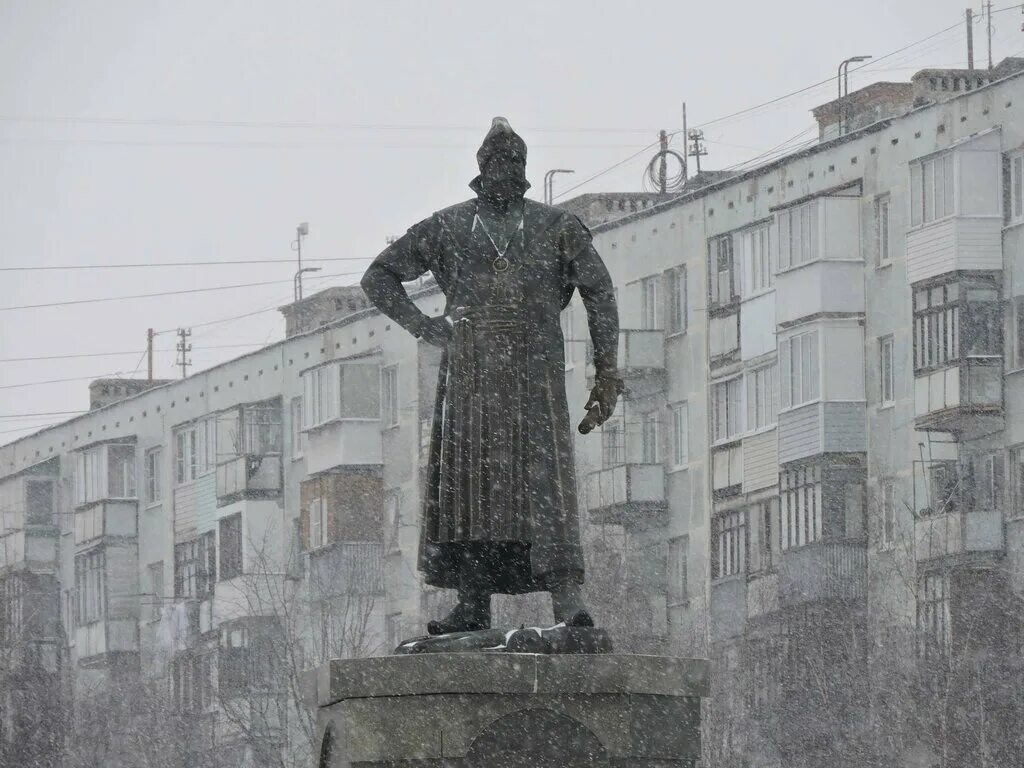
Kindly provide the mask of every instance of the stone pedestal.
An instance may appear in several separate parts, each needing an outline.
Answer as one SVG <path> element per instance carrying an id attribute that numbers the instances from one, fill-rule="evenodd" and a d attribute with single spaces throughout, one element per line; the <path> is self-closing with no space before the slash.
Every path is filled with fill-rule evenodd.
<path id="1" fill-rule="evenodd" d="M 621 766 L 659 768 L 692 766 L 700 756 L 700 698 L 708 694 L 709 667 L 706 661 L 663 657 L 619 655 L 546 655 L 495 653 L 416 654 L 412 655 L 332 661 L 309 675 L 310 698 L 317 703 L 321 768 L 463 768 L 505 768 L 559 766 Z"/>

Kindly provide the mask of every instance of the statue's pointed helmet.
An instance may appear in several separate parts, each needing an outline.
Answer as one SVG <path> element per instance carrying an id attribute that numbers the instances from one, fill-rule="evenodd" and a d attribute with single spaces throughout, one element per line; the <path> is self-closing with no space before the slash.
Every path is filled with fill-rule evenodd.
<path id="1" fill-rule="evenodd" d="M 524 140 L 514 131 L 505 117 L 498 116 L 493 118 L 491 126 L 482 143 L 477 153 L 478 168 L 483 171 L 488 161 L 495 155 L 505 155 L 521 161 L 524 166 L 526 162 L 527 148 Z"/>

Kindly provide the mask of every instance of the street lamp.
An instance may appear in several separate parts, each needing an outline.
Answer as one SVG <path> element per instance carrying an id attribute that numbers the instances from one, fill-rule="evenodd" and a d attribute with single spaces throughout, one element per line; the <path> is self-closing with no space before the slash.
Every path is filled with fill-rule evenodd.
<path id="1" fill-rule="evenodd" d="M 313 268 L 305 267 L 298 270 L 295 274 L 293 280 L 293 286 L 294 292 L 297 297 L 296 301 L 295 310 L 297 332 L 304 330 L 304 319 L 303 317 L 304 311 L 302 306 L 298 304 L 302 296 L 302 281 L 301 277 L 303 273 L 321 271 L 321 267 Z"/>
<path id="2" fill-rule="evenodd" d="M 546 172 L 544 176 L 544 202 L 549 205 L 553 203 L 553 176 L 559 173 L 572 174 L 575 170 L 567 169 L 553 169 Z"/>
<path id="3" fill-rule="evenodd" d="M 301 222 L 296 229 L 297 236 L 290 246 L 297 252 L 298 264 L 298 272 L 296 273 L 293 285 L 294 291 L 294 299 L 296 302 L 302 300 L 302 287 L 301 274 L 306 271 L 317 271 L 315 270 L 303 269 L 301 261 L 302 250 L 301 250 L 303 237 L 308 236 L 309 228 L 308 222 Z"/>
<path id="4" fill-rule="evenodd" d="M 858 62 L 867 61 L 873 57 L 869 55 L 861 55 L 848 58 L 842 61 L 838 68 L 837 79 L 838 98 L 841 99 L 849 93 L 848 88 L 848 78 L 849 64 Z M 846 104 L 839 104 L 839 135 L 843 135 L 843 120 Z"/>

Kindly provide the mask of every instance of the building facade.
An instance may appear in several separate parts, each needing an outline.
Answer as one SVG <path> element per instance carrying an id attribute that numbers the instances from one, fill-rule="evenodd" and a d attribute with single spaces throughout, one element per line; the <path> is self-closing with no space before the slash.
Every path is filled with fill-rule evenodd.
<path id="1" fill-rule="evenodd" d="M 716 180 L 592 228 L 617 288 L 621 312 L 620 365 L 628 389 L 612 421 L 576 443 L 591 604 L 621 650 L 711 656 L 715 691 L 705 713 L 707 766 L 924 765 L 1013 765 L 1021 748 L 1024 555 L 1024 152 L 1024 75 L 1013 74 L 885 111 L 881 120 L 860 119 L 851 93 L 844 132 L 785 158 Z M 419 507 L 440 354 L 371 309 L 333 302 L 310 331 L 291 325 L 288 339 L 188 378 L 143 391 L 1 448 L 0 625 L 0 755 L 26 760 L 68 743 L 63 765 L 308 765 L 315 735 L 298 694 L 299 672 L 330 657 L 384 653 L 447 607 L 454 596 L 423 586 L 415 571 Z M 577 297 L 562 315 L 571 416 L 581 418 L 593 372 L 585 312 Z M 498 622 L 548 621 L 550 608 L 537 597 L 495 599 Z M 415 284 L 415 300 L 428 315 L 443 312 L 443 298 L 429 282 Z M 53 728 L 39 728 L 39 712 L 52 713 Z"/>

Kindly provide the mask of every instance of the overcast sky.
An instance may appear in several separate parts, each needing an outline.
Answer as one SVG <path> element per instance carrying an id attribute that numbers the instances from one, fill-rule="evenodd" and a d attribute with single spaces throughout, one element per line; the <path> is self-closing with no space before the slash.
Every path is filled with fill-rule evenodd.
<path id="1" fill-rule="evenodd" d="M 494 114 L 505 114 L 530 145 L 528 172 L 539 200 L 545 169 L 575 168 L 575 177 L 559 177 L 557 193 L 626 158 L 657 138 L 657 129 L 678 130 L 684 99 L 692 127 L 827 79 L 846 55 L 871 54 L 879 58 L 963 21 L 963 0 L 892 0 L 688 3 L 664 0 L 640 2 L 341 2 L 0 0 L 0 267 L 290 258 L 296 223 L 309 221 L 306 257 L 354 260 L 316 263 L 327 277 L 307 283 L 307 294 L 326 285 L 352 283 L 386 240 L 435 210 L 466 198 L 475 167 L 474 153 Z M 144 374 L 145 330 L 194 326 L 193 371 L 212 364 L 283 336 L 283 318 L 274 311 L 204 327 L 200 324 L 282 304 L 290 299 L 293 263 L 0 273 L 0 444 L 59 418 L 20 415 L 88 408 L 87 379 L 116 372 Z M 810 107 L 835 97 L 835 80 L 761 110 L 708 125 L 706 168 L 723 168 L 748 160 L 795 136 L 794 143 L 813 136 Z M 964 66 L 966 33 L 961 25 L 852 74 L 851 89 L 876 80 L 904 80 L 923 66 Z M 271 285 L 137 300 L 9 310 L 22 305 L 271 281 Z M 1016 10 L 995 14 L 995 59 L 1024 52 L 1023 15 Z M 578 191 L 639 190 L 647 151 Z M 173 331 L 157 336 L 156 377 L 176 376 Z M 121 352 L 116 355 L 9 362 L 16 358 Z M 985 63 L 983 26 L 976 26 L 976 60 Z"/>

